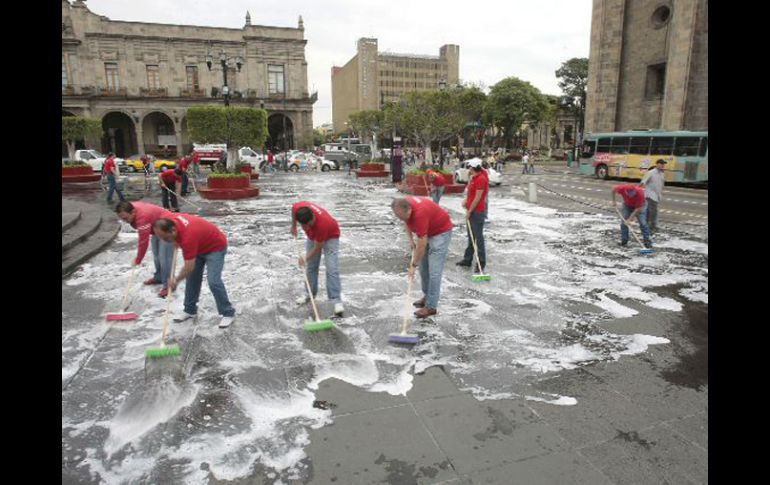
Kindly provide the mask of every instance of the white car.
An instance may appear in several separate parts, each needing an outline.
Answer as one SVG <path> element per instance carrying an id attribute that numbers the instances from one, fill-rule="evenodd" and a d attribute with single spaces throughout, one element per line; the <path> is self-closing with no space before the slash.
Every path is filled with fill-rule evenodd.
<path id="1" fill-rule="evenodd" d="M 467 184 L 469 179 L 467 163 L 469 160 L 461 162 L 456 170 L 454 176 L 455 183 Z M 502 182 L 502 175 L 486 163 L 486 162 L 482 162 L 482 167 L 488 172 L 490 184 L 498 187 Z"/>
<path id="2" fill-rule="evenodd" d="M 257 153 L 249 147 L 243 147 L 238 150 L 238 162 L 248 163 L 255 169 L 260 169 L 262 165 L 266 159 L 262 154 Z"/>
<path id="3" fill-rule="evenodd" d="M 75 161 L 86 163 L 91 166 L 94 172 L 101 172 L 107 157 L 106 155 L 102 154 L 95 150 L 85 149 L 76 150 L 75 155 Z M 115 157 L 115 161 L 119 171 L 126 169 L 125 159 Z"/>

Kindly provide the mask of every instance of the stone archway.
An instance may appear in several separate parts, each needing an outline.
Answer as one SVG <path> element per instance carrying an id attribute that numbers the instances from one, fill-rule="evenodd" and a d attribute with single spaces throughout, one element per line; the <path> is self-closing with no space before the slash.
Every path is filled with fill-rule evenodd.
<path id="1" fill-rule="evenodd" d="M 153 111 L 144 116 L 142 123 L 143 142 L 145 153 L 151 154 L 160 158 L 174 158 L 183 147 L 177 147 L 176 131 L 173 120 L 165 113 L 158 111 Z"/>
<path id="2" fill-rule="evenodd" d="M 269 136 L 266 142 L 267 147 L 274 150 L 282 151 L 294 148 L 294 125 L 289 116 L 280 113 L 276 113 L 268 116 L 268 130 Z"/>
<path id="3" fill-rule="evenodd" d="M 106 154 L 113 151 L 119 158 L 126 158 L 137 153 L 138 148 L 134 124 L 130 117 L 125 113 L 117 111 L 113 111 L 105 114 L 102 119 L 102 125 L 104 132 L 102 139 L 102 151 Z"/>

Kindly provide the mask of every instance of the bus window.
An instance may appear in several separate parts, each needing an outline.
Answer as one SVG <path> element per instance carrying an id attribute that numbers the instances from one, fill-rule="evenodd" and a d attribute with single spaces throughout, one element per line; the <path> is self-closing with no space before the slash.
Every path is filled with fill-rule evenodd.
<path id="1" fill-rule="evenodd" d="M 586 140 L 583 144 L 581 148 L 581 152 L 580 157 L 583 158 L 589 158 L 593 157 L 596 147 L 596 140 Z"/>
<path id="2" fill-rule="evenodd" d="M 614 137 L 612 140 L 612 145 L 609 153 L 620 154 L 625 154 L 629 153 L 629 147 L 630 137 Z"/>
<path id="3" fill-rule="evenodd" d="M 610 153 L 611 138 L 599 138 L 598 143 L 597 152 L 602 153 Z"/>
<path id="4" fill-rule="evenodd" d="M 674 138 L 672 137 L 653 137 L 651 144 L 650 153 L 652 155 L 666 155 L 670 156 L 672 154 Z"/>
<path id="5" fill-rule="evenodd" d="M 708 145 L 708 139 L 709 138 L 705 137 L 701 139 L 701 142 L 698 155 L 702 157 L 706 156 Z"/>
<path id="6" fill-rule="evenodd" d="M 673 153 L 676 156 L 697 156 L 700 139 L 699 137 L 677 137 L 675 141 L 675 145 Z"/>
<path id="7" fill-rule="evenodd" d="M 632 137 L 630 142 L 629 153 L 633 154 L 644 155 L 649 155 L 650 137 Z"/>

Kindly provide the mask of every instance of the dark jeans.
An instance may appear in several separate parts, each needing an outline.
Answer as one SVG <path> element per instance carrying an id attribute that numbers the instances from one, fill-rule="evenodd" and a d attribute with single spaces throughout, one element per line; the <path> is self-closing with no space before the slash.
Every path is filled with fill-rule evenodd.
<path id="1" fill-rule="evenodd" d="M 650 231 L 657 231 L 658 211 L 658 202 L 647 198 L 648 209 L 647 216 L 647 221 Z"/>
<path id="2" fill-rule="evenodd" d="M 125 197 L 120 189 L 117 184 L 116 179 L 114 174 L 110 173 L 111 174 L 107 174 L 107 178 L 109 186 L 107 197 L 107 202 L 112 204 L 113 200 L 113 193 L 117 191 L 119 198 L 120 201 L 125 201 Z"/>
<path id="3" fill-rule="evenodd" d="M 210 253 L 200 254 L 196 257 L 195 268 L 188 277 L 185 289 L 184 311 L 189 314 L 193 315 L 197 315 L 197 306 L 201 290 L 204 268 L 205 267 L 207 271 L 207 279 L 209 287 L 214 297 L 218 313 L 223 316 L 230 317 L 235 316 L 235 311 L 228 297 L 226 289 L 221 277 L 223 269 L 225 257 L 227 250 Z"/>
<path id="4" fill-rule="evenodd" d="M 186 196 L 188 193 L 188 186 L 189 180 L 187 172 L 183 172 L 182 175 L 182 179 L 183 179 L 182 183 L 181 194 L 182 196 Z"/>
<path id="5" fill-rule="evenodd" d="M 179 209 L 176 195 L 175 190 L 175 183 L 166 183 L 167 190 L 162 188 L 162 203 L 163 207 L 167 209 L 172 208 L 178 211 Z M 170 206 L 169 203 L 169 198 L 170 200 Z"/>
<path id="6" fill-rule="evenodd" d="M 486 213 L 472 212 L 470 219 L 470 224 L 476 243 L 479 261 L 482 266 L 485 266 L 486 262 L 485 244 L 483 230 Z M 474 248 L 470 237 L 472 236 L 468 232 L 468 241 L 464 256 L 463 261 L 475 265 L 476 263 L 474 256 Z"/>

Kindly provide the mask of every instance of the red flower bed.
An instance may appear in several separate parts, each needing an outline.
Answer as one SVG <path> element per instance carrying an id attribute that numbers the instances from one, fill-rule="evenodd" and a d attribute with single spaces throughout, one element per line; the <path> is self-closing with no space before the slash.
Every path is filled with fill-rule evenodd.
<path id="1" fill-rule="evenodd" d="M 242 189 L 250 187 L 250 177 L 242 177 L 208 178 L 207 185 L 209 189 Z"/>
<path id="2" fill-rule="evenodd" d="M 85 167 L 79 166 L 70 167 L 66 166 L 62 166 L 62 176 L 88 175 L 93 175 L 94 173 L 93 169 L 89 166 Z"/>
<path id="3" fill-rule="evenodd" d="M 363 171 L 385 171 L 385 164 L 379 163 L 365 163 L 360 166 L 360 170 Z"/>

